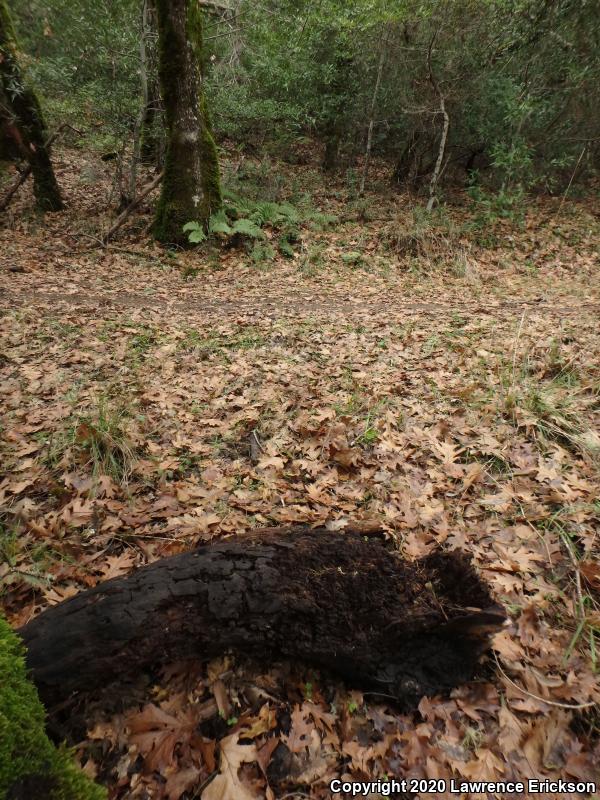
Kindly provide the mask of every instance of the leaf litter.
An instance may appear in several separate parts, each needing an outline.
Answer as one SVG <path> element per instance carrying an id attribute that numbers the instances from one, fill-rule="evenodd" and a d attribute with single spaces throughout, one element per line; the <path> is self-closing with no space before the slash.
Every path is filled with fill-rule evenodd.
<path id="1" fill-rule="evenodd" d="M 85 231 L 88 218 L 103 220 L 104 183 L 41 224 L 26 214 L 10 218 L 1 234 L 7 270 L 0 273 L 4 297 L 1 326 L 2 448 L 0 559 L 2 607 L 14 625 L 96 583 L 234 531 L 302 522 L 341 531 L 350 523 L 383 530 L 407 558 L 418 558 L 438 546 L 466 548 L 510 616 L 479 679 L 444 698 L 424 698 L 415 714 L 399 714 L 387 699 L 350 690 L 302 665 L 256 665 L 227 657 L 212 665 L 174 664 L 133 696 L 129 708 L 90 712 L 87 734 L 78 739 L 77 753 L 87 772 L 110 786 L 111 798 L 226 798 L 327 797 L 331 778 L 362 780 L 387 776 L 480 779 L 559 777 L 600 781 L 598 634 L 600 630 L 598 460 L 599 383 L 598 256 L 585 203 L 564 203 L 563 218 L 553 223 L 557 200 L 532 203 L 522 229 L 502 228 L 493 247 L 469 247 L 469 269 L 459 274 L 452 263 L 435 267 L 390 249 L 381 223 L 348 219 L 328 231 L 302 233 L 325 254 L 317 270 L 302 269 L 302 252 L 259 269 L 241 250 L 168 254 L 133 231 L 123 233 L 123 248 L 95 249 L 74 234 Z M 401 213 L 398 198 L 371 197 L 384 218 Z M 324 189 L 314 197 L 326 211 L 339 214 L 341 201 Z M 185 279 L 192 267 L 201 273 L 196 281 Z"/>

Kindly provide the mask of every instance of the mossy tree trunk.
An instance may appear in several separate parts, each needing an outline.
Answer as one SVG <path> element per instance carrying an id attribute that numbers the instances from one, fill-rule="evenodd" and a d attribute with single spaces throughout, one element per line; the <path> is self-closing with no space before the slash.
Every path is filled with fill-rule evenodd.
<path id="1" fill-rule="evenodd" d="M 46 144 L 48 137 L 40 105 L 36 95 L 32 89 L 26 85 L 17 57 L 18 49 L 12 21 L 6 0 L 0 0 L 0 84 L 5 105 L 3 113 L 18 132 L 22 143 L 21 149 L 31 166 L 34 179 L 34 191 L 38 207 L 45 211 L 56 211 L 63 208 L 60 192 L 51 163 L 49 150 Z"/>
<path id="2" fill-rule="evenodd" d="M 159 37 L 159 74 L 166 120 L 167 140 L 164 176 L 153 229 L 156 239 L 166 244 L 187 244 L 187 237 L 182 229 L 186 222 L 197 221 L 207 225 L 210 215 L 218 210 L 222 205 L 218 159 L 202 85 L 202 14 L 198 0 L 156 0 Z"/>

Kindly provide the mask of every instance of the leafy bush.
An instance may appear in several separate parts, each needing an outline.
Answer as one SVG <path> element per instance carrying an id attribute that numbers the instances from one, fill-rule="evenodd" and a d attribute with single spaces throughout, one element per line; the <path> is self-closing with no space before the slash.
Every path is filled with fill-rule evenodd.
<path id="1" fill-rule="evenodd" d="M 524 189 L 520 186 L 509 189 L 501 189 L 494 193 L 479 186 L 469 187 L 468 193 L 473 203 L 474 219 L 472 228 L 482 229 L 494 224 L 501 219 L 507 219 L 518 224 L 522 224 L 525 212 L 527 195 Z"/>
<path id="2" fill-rule="evenodd" d="M 364 154 L 374 83 L 383 42 L 385 59 L 374 117 L 373 155 L 394 159 L 398 181 L 421 187 L 429 181 L 439 146 L 439 98 L 430 81 L 430 69 L 445 96 L 450 122 L 442 180 L 463 182 L 466 172 L 478 171 L 486 187 L 512 192 L 516 183 L 563 190 L 571 180 L 595 176 L 598 170 L 600 60 L 596 57 L 600 17 L 592 12 L 593 1 L 544 3 L 539 0 L 457 0 L 453 3 L 413 0 L 389 5 L 385 0 L 356 0 L 352 3 L 323 0 L 316 6 L 306 0 L 271 0 L 265 4 L 244 4 L 242 28 L 230 28 L 225 19 L 207 19 L 205 46 L 206 92 L 218 138 L 235 142 L 240 152 L 277 152 L 283 157 L 321 158 L 323 149 L 332 155 L 332 168 L 346 169 L 347 189 L 352 197 L 358 197 L 361 172 L 355 156 Z M 109 149 L 130 140 L 139 108 L 139 4 L 133 0 L 31 0 L 12 4 L 27 68 L 41 95 L 51 128 L 64 120 L 86 130 L 86 144 Z M 301 146 L 308 137 L 312 145 L 310 153 Z M 315 137 L 326 147 L 314 148 Z"/>

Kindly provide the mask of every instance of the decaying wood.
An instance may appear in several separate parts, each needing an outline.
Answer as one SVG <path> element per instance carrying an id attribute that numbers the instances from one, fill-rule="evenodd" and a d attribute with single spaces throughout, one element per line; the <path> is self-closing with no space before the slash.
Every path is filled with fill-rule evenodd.
<path id="1" fill-rule="evenodd" d="M 488 644 L 488 635 L 502 624 L 504 616 L 474 572 L 466 556 L 459 553 L 438 553 L 409 564 L 377 538 L 366 538 L 357 532 L 334 533 L 321 529 L 269 529 L 214 542 L 138 569 L 128 576 L 109 580 L 43 612 L 19 631 L 28 649 L 27 662 L 45 705 L 63 702 L 74 692 L 85 692 L 167 662 L 189 657 L 211 658 L 229 649 L 266 661 L 282 658 L 314 665 L 335 672 L 354 686 L 369 687 L 395 697 L 405 708 L 414 705 L 422 695 L 444 692 L 471 678 L 479 657 Z"/>

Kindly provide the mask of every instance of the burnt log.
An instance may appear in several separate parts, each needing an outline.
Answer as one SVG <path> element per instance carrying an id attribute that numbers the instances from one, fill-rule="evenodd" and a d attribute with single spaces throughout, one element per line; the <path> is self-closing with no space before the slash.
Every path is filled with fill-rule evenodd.
<path id="1" fill-rule="evenodd" d="M 87 692 L 173 660 L 199 657 L 206 660 L 229 650 L 265 661 L 282 658 L 313 665 L 336 673 L 352 685 L 392 695 L 401 707 L 413 707 L 423 695 L 445 692 L 472 678 L 479 657 L 488 645 L 489 634 L 500 626 L 505 618 L 464 554 L 438 552 L 414 562 L 405 561 L 381 540 L 353 531 L 336 533 L 321 529 L 292 528 L 264 530 L 220 540 L 140 568 L 127 576 L 109 580 L 41 613 L 19 631 L 27 649 L 27 666 L 47 708 L 67 700 L 75 693 Z"/>

